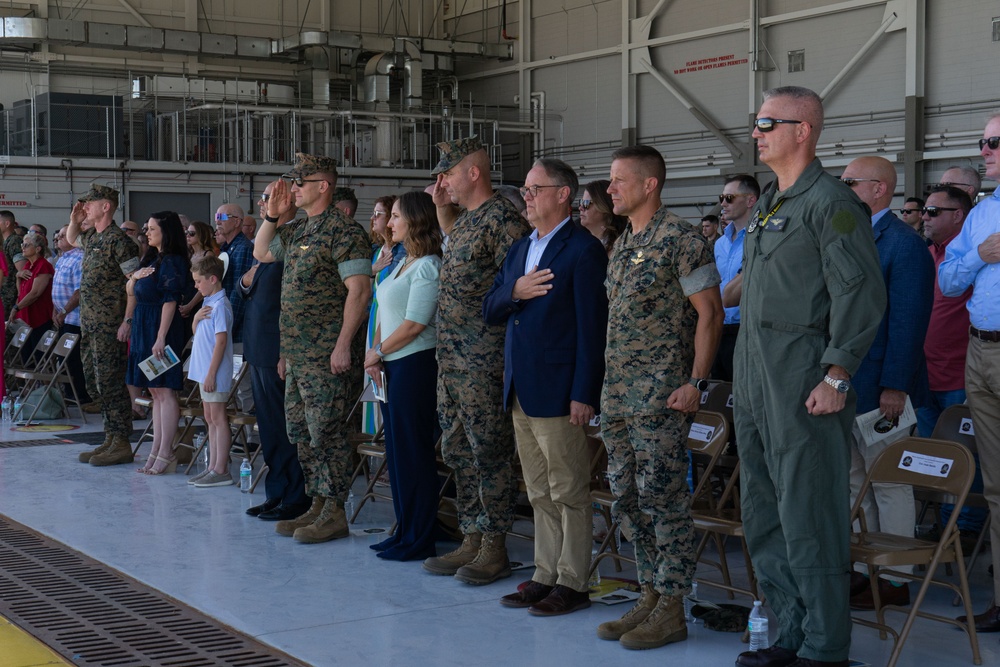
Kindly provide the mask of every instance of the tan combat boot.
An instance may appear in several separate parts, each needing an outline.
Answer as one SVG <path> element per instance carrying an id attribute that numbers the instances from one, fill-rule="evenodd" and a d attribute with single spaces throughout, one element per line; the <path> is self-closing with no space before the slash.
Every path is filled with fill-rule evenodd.
<path id="1" fill-rule="evenodd" d="M 91 456 L 89 462 L 93 466 L 107 466 L 130 463 L 134 462 L 134 457 L 131 445 L 127 437 L 121 436 L 114 436 L 110 446 L 102 452 L 96 453 Z"/>
<path id="2" fill-rule="evenodd" d="M 505 543 L 506 533 L 491 533 L 484 535 L 478 554 L 470 563 L 459 568 L 454 575 L 457 580 L 474 585 L 483 585 L 491 583 L 499 579 L 511 576 L 511 570 Z"/>
<path id="3" fill-rule="evenodd" d="M 679 595 L 671 596 L 661 595 L 656 606 L 648 616 L 638 626 L 622 635 L 619 641 L 624 648 L 631 649 L 647 649 L 656 648 L 673 642 L 684 641 L 687 637 L 687 625 L 684 617 L 683 602 L 683 596 Z"/>
<path id="4" fill-rule="evenodd" d="M 310 525 L 321 513 L 325 503 L 325 497 L 317 496 L 312 499 L 312 503 L 310 507 L 305 513 L 294 519 L 288 520 L 281 520 L 276 523 L 275 530 L 278 534 L 291 537 L 298 528 L 304 527 Z"/>
<path id="5" fill-rule="evenodd" d="M 471 562 L 479 552 L 483 536 L 477 532 L 464 535 L 462 543 L 458 548 L 442 556 L 429 557 L 423 563 L 423 568 L 427 571 L 434 574 L 452 576 L 462 567 Z"/>
<path id="6" fill-rule="evenodd" d="M 310 544 L 327 542 L 339 538 L 347 537 L 350 533 L 347 516 L 343 508 L 332 498 L 327 497 L 325 501 L 323 508 L 319 515 L 311 524 L 296 529 L 293 534 L 293 538 L 298 542 Z"/>
<path id="7" fill-rule="evenodd" d="M 107 434 L 103 443 L 93 450 L 86 451 L 79 454 L 79 461 L 83 463 L 89 463 L 91 458 L 95 455 L 102 453 L 109 449 L 114 438 L 109 434 Z"/>
<path id="8" fill-rule="evenodd" d="M 648 617 L 656 606 L 660 596 L 650 584 L 644 584 L 641 590 L 641 595 L 634 607 L 627 612 L 620 620 L 606 622 L 599 625 L 597 629 L 597 634 L 599 638 L 607 640 L 617 641 L 626 633 L 632 630 Z"/>

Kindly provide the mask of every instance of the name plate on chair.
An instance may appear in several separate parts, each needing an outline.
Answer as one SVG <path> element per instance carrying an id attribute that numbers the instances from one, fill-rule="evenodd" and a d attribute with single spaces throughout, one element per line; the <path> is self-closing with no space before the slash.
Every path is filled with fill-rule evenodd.
<path id="1" fill-rule="evenodd" d="M 703 442 L 709 442 L 713 437 L 715 429 L 708 425 L 695 422 L 691 425 L 690 430 L 688 435 L 689 439 L 693 439 Z"/>
<path id="2" fill-rule="evenodd" d="M 971 436 L 975 436 L 973 420 L 970 418 L 962 418 L 960 423 L 959 432 L 963 435 Z"/>
<path id="3" fill-rule="evenodd" d="M 953 459 L 940 458 L 912 452 L 904 450 L 897 468 L 908 470 L 920 474 L 937 477 L 944 478 L 948 477 L 954 463 Z"/>

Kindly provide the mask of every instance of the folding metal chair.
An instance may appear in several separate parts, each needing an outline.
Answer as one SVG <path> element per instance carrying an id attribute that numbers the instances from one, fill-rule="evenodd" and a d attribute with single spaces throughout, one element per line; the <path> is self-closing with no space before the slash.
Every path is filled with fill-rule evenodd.
<path id="1" fill-rule="evenodd" d="M 39 368 L 35 370 L 20 370 L 15 372 L 15 377 L 26 382 L 22 391 L 29 394 L 37 388 L 43 388 L 42 396 L 25 422 L 29 424 L 42 406 L 45 397 L 51 392 L 59 393 L 62 400 L 62 410 L 65 417 L 69 418 L 68 404 L 73 403 L 80 412 L 85 424 L 87 419 L 67 368 L 67 359 L 79 340 L 79 334 L 63 334 L 55 345 L 49 344 L 50 353 L 46 357 Z M 62 383 L 69 384 L 73 398 L 63 397 L 59 387 Z M 54 338 L 56 334 L 50 330 L 39 344 L 40 346 L 50 334 Z M 14 419 L 18 420 L 18 415 L 14 414 Z"/>
<path id="2" fill-rule="evenodd" d="M 957 508 L 963 504 L 974 477 L 975 465 L 972 453 L 963 445 L 942 440 L 908 437 L 891 444 L 873 463 L 851 512 L 851 522 L 859 521 L 860 531 L 851 535 L 850 560 L 867 565 L 877 621 L 854 617 L 852 622 L 878 629 L 882 640 L 890 633 L 895 644 L 887 667 L 894 667 L 917 616 L 953 625 L 967 632 L 972 650 L 974 665 L 982 664 L 970 600 L 967 575 L 957 523 L 958 511 L 952 513 L 937 542 L 868 530 L 861 502 L 874 483 L 907 484 L 928 493 L 936 493 L 941 501 L 953 503 Z M 946 587 L 960 595 L 964 603 L 966 622 L 919 610 L 931 585 Z M 910 608 L 882 604 L 879 594 L 878 577 L 882 572 L 921 583 Z M 958 573 L 958 584 L 933 578 L 939 564 L 954 563 Z M 905 622 L 898 632 L 884 621 L 887 609 L 907 613 Z M 890 568 L 917 565 L 925 567 L 923 576 L 898 571 Z"/>
<path id="3" fill-rule="evenodd" d="M 380 425 L 374 435 L 361 431 L 350 435 L 351 443 L 356 443 L 356 452 L 359 459 L 350 481 L 350 487 L 358 477 L 363 475 L 366 481 L 366 490 L 355 503 L 355 509 L 348 522 L 353 524 L 359 515 L 362 508 L 368 501 L 378 498 L 391 501 L 392 493 L 377 489 L 381 484 L 378 479 L 387 471 L 387 465 L 384 440 L 384 425 Z M 365 386 L 345 420 L 348 423 L 361 404 L 376 402 L 373 383 L 368 382 Z M 373 470 L 372 462 L 378 460 L 378 466 Z"/>
<path id="4" fill-rule="evenodd" d="M 20 351 L 31 332 L 32 328 L 26 325 L 22 325 L 13 330 L 13 334 L 8 337 L 7 344 L 3 354 L 4 364 L 4 369 L 12 367 L 16 358 L 20 364 Z M 3 327 L 7 325 L 0 323 Z"/>
<path id="5" fill-rule="evenodd" d="M 55 330 L 48 330 L 36 344 L 32 353 L 25 358 L 23 354 L 14 354 L 10 364 L 5 366 L 6 374 L 14 380 L 18 380 L 16 373 L 23 371 L 41 371 L 48 362 L 50 353 L 58 335 Z M 19 343 L 18 350 L 23 350 L 24 340 Z M 29 334 L 31 329 L 26 327 Z M 27 334 L 23 335 L 27 339 Z"/>

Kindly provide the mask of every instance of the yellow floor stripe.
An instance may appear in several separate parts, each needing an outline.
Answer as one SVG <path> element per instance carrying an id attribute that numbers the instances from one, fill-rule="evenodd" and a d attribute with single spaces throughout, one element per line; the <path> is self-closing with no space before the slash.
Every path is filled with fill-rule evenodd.
<path id="1" fill-rule="evenodd" d="M 44 644 L 5 618 L 0 617 L 0 667 L 27 667 L 71 665 Z"/>

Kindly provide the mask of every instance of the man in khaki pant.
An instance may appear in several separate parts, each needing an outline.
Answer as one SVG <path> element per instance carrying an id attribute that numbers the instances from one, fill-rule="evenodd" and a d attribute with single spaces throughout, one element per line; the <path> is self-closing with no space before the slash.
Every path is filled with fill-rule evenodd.
<path id="1" fill-rule="evenodd" d="M 513 244 L 483 304 L 483 314 L 488 325 L 506 324 L 504 379 L 504 408 L 513 411 L 513 424 L 528 496 L 534 510 L 536 571 L 526 587 L 501 599 L 503 606 L 528 609 L 532 615 L 549 616 L 565 614 L 589 607 L 588 576 L 592 527 L 589 487 L 589 459 L 584 428 L 595 414 L 603 381 L 608 299 L 603 285 L 608 259 L 601 243 L 586 230 L 573 226 L 570 207 L 579 186 L 574 170 L 558 159 L 542 158 L 529 171 L 521 192 L 527 202 L 526 214 L 536 231 Z"/>

